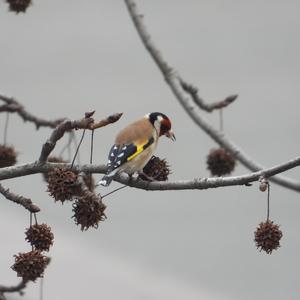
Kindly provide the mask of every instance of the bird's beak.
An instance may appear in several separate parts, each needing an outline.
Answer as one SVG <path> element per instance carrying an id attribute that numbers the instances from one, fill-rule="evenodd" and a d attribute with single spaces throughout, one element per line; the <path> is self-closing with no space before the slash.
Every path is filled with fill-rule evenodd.
<path id="1" fill-rule="evenodd" d="M 175 135 L 172 130 L 169 130 L 168 133 L 167 131 L 165 135 L 173 141 L 177 140 L 176 139 Z"/>

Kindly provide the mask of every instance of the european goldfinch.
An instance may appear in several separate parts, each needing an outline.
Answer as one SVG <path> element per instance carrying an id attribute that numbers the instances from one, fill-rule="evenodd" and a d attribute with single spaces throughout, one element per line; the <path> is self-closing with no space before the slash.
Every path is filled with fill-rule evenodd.
<path id="1" fill-rule="evenodd" d="M 108 156 L 107 173 L 98 183 L 98 185 L 108 186 L 116 175 L 121 172 L 124 172 L 130 175 L 130 176 L 136 172 L 140 172 L 151 158 L 156 148 L 159 137 L 164 135 L 169 138 L 175 141 L 175 136 L 171 128 L 171 120 L 165 115 L 158 112 L 154 112 L 148 114 L 142 118 L 130 124 L 120 131 L 116 137 L 115 142 L 110 151 Z"/>

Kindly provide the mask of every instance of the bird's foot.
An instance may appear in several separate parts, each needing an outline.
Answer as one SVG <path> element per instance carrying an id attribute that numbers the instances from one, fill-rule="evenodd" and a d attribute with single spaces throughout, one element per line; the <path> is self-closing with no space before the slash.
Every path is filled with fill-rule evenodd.
<path id="1" fill-rule="evenodd" d="M 138 178 L 139 180 L 150 181 L 150 182 L 155 181 L 155 178 L 150 176 L 149 176 L 142 171 L 141 170 L 138 174 Z"/>

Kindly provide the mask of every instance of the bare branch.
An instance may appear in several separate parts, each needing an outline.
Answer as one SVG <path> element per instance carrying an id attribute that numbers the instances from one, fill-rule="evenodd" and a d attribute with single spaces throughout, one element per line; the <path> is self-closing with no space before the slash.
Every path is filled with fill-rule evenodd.
<path id="1" fill-rule="evenodd" d="M 209 124 L 201 115 L 198 107 L 191 98 L 186 96 L 186 94 L 181 85 L 181 80 L 178 74 L 175 73 L 163 57 L 161 53 L 154 43 L 149 33 L 144 24 L 142 14 L 138 12 L 136 4 L 134 0 L 124 0 L 127 6 L 130 15 L 137 31 L 144 45 L 162 73 L 166 81 L 176 98 L 188 114 L 196 124 L 210 136 L 213 140 L 233 154 L 242 164 L 250 170 L 256 172 L 265 168 L 253 160 L 241 149 L 237 146 L 224 135 Z M 294 190 L 299 191 L 299 182 L 292 179 L 281 176 L 271 177 L 272 181 L 284 187 Z"/>
<path id="2" fill-rule="evenodd" d="M 104 119 L 98 122 L 93 124 L 91 127 L 91 129 L 95 129 L 100 128 L 105 126 L 116 122 L 120 119 L 123 114 L 124 113 L 118 113 L 111 115 Z"/>
<path id="3" fill-rule="evenodd" d="M 228 96 L 224 100 L 215 102 L 210 104 L 206 103 L 205 102 L 198 94 L 198 88 L 192 85 L 187 83 L 183 80 L 180 77 L 180 82 L 183 89 L 188 93 L 189 93 L 196 105 L 207 112 L 212 112 L 213 110 L 225 108 L 236 100 L 238 96 L 237 94 Z"/>
<path id="4" fill-rule="evenodd" d="M 17 292 L 22 293 L 22 290 L 25 289 L 28 282 L 29 281 L 22 280 L 20 283 L 14 286 L 6 286 L 0 285 L 0 300 L 5 300 L 4 293 L 10 293 Z"/>
<path id="5" fill-rule="evenodd" d="M 200 190 L 205 189 L 241 185 L 248 185 L 252 182 L 258 181 L 262 177 L 267 178 L 271 178 L 275 175 L 286 171 L 293 168 L 300 166 L 300 157 L 299 157 L 285 163 L 266 169 L 255 172 L 248 174 L 238 176 L 224 177 L 202 178 L 196 178 L 192 180 L 182 180 L 171 182 L 157 182 L 159 181 L 152 182 L 142 181 L 138 179 L 132 180 L 127 175 L 121 174 L 116 180 L 123 184 L 142 189 L 147 190 L 189 190 L 196 189 Z M 300 192 L 300 182 L 296 182 L 298 183 L 294 186 L 294 190 Z"/>
<path id="6" fill-rule="evenodd" d="M 39 159 L 39 162 L 45 162 L 59 139 L 61 139 L 65 133 L 65 132 L 70 131 L 74 129 L 87 129 L 92 130 L 100 128 L 115 122 L 119 120 L 123 113 L 117 113 L 110 116 L 102 120 L 95 123 L 93 118 L 91 117 L 94 112 L 85 113 L 85 117 L 79 120 L 72 121 L 66 120 L 61 123 L 55 128 L 50 137 L 43 146 Z"/>
<path id="7" fill-rule="evenodd" d="M 26 209 L 33 213 L 39 212 L 40 210 L 40 208 L 36 205 L 32 203 L 31 199 L 23 197 L 23 196 L 15 194 L 15 193 L 9 191 L 11 190 L 7 189 L 5 189 L 0 183 L 0 193 L 7 199 L 21 205 Z"/>
<path id="8" fill-rule="evenodd" d="M 88 173 L 97 173 L 102 174 L 106 173 L 107 168 L 106 165 L 93 165 L 89 164 L 83 165 L 75 165 L 71 168 L 71 164 L 58 163 L 40 162 L 31 163 L 3 168 L 0 168 L 0 181 L 2 180 L 15 178 L 41 173 L 47 173 L 55 168 L 62 167 L 66 167 L 67 169 L 71 169 L 75 172 L 79 173 L 81 172 Z"/>
<path id="9" fill-rule="evenodd" d="M 16 100 L 14 98 L 5 96 L 0 94 L 0 99 L 6 104 L 0 106 L 0 113 L 3 112 L 16 113 L 25 121 L 29 121 L 35 123 L 37 130 L 41 127 L 47 127 L 54 128 L 62 122 L 67 120 L 66 118 L 62 118 L 52 121 L 43 119 L 36 116 L 30 113 Z M 123 113 L 117 113 L 95 123 L 92 127 L 86 129 L 96 129 L 118 121 L 121 117 Z M 95 111 L 90 113 L 86 113 L 86 118 L 91 118 Z"/>
<path id="10" fill-rule="evenodd" d="M 205 189 L 229 186 L 245 185 L 258 180 L 262 177 L 270 179 L 276 175 L 296 167 L 300 166 L 300 156 L 294 159 L 278 165 L 245 175 L 228 177 L 198 178 L 187 180 L 180 180 L 172 182 L 150 182 L 139 179 L 131 179 L 125 174 L 121 174 L 114 179 L 123 184 L 133 187 L 146 190 L 178 190 Z M 15 178 L 32 174 L 49 172 L 55 168 L 64 166 L 68 169 L 71 169 L 71 164 L 53 163 L 42 163 L 37 162 L 18 166 L 4 168 L 0 169 L 0 180 Z M 72 170 L 78 173 L 83 172 L 88 174 L 93 173 L 97 173 L 102 174 L 106 173 L 107 167 L 104 165 L 93 165 L 87 164 L 85 165 L 74 165 Z M 292 189 L 300 193 L 300 182 L 294 181 Z"/>
<path id="11" fill-rule="evenodd" d="M 35 116 L 26 110 L 25 109 L 19 102 L 12 98 L 2 95 L 0 95 L 0 100 L 2 100 L 5 104 L 1 106 L 0 107 L 0 112 L 3 112 L 16 113 L 25 121 L 33 122 L 38 130 L 41 127 L 47 127 L 54 128 L 63 121 L 66 119 L 62 118 L 53 121 L 40 118 L 36 116 Z"/>
<path id="12" fill-rule="evenodd" d="M 43 146 L 42 149 L 39 159 L 40 162 L 45 162 L 50 154 L 51 152 L 54 148 L 58 140 L 62 138 L 66 131 L 69 131 L 73 129 L 90 129 L 92 124 L 94 121 L 94 119 L 90 117 L 88 118 L 84 118 L 80 120 L 70 121 L 71 120 L 66 120 L 58 125 L 54 130 L 52 133 L 50 137 Z"/>

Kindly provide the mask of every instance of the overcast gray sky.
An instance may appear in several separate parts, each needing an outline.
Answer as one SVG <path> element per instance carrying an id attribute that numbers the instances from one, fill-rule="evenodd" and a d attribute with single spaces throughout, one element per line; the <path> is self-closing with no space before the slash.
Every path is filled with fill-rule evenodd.
<path id="1" fill-rule="evenodd" d="M 113 195 L 106 200 L 108 218 L 98 229 L 81 232 L 71 219 L 71 204 L 56 204 L 46 193 L 46 186 L 39 175 L 3 182 L 17 192 L 32 198 L 43 209 L 38 217 L 40 222 L 47 222 L 55 233 L 55 243 L 50 255 L 54 258 L 45 275 L 45 300 L 96 298 L 134 300 L 186 299 L 299 300 L 299 219 L 300 201 L 297 193 L 272 185 L 271 200 L 271 218 L 280 224 L 284 235 L 281 248 L 270 256 L 257 251 L 253 242 L 253 233 L 259 222 L 264 220 L 266 213 L 266 194 L 259 192 L 257 184 L 250 187 L 234 187 L 203 191 L 151 192 L 127 189 Z M 122 126 L 152 111 L 162 111 L 172 119 L 177 139 L 175 144 L 163 138 L 157 150 L 158 156 L 167 158 L 172 167 L 171 180 L 209 176 L 205 164 L 206 155 L 215 144 L 191 121 L 175 99 L 137 36 L 123 1 L 36 0 L 25 15 L 8 13 L 5 1 L 0 1 L 0 91 L 4 94 L 14 96 L 33 113 L 45 118 L 68 117 L 72 119 L 81 117 L 85 111 L 96 109 L 96 119 L 118 111 L 124 112 L 122 119 L 117 123 L 97 132 L 94 157 L 94 163 L 103 163 L 116 133 Z M 271 166 L 299 155 L 299 80 L 300 76 L 299 1 L 251 1 L 237 0 L 181 1 L 173 0 L 155 1 L 137 0 L 150 32 L 170 64 L 187 80 L 198 86 L 201 95 L 208 101 L 220 99 L 233 93 L 239 93 L 238 101 L 224 111 L 225 133 L 256 160 L 266 166 Z M 1 231 L 0 282 L 10 284 L 18 281 L 11 268 L 14 253 L 30 250 L 24 239 L 24 228 L 28 226 L 29 216 L 21 208 L 1 198 Z M 43 141 L 51 134 L 48 129 L 35 130 L 32 124 L 24 123 L 15 116 L 11 116 L 9 128 L 9 141 L 19 152 L 19 163 L 37 160 Z M 38 285 L 31 284 L 23 299 L 38 299 Z M 89 142 L 87 138 L 81 152 L 81 162 L 89 162 Z M 218 114 L 204 116 L 218 127 Z M 285 173 L 299 180 L 299 169 Z M 238 165 L 235 174 L 242 174 L 249 171 Z M 3 129 L 5 116 L 0 118 Z M 16 294 L 13 299 L 21 299 Z"/>

